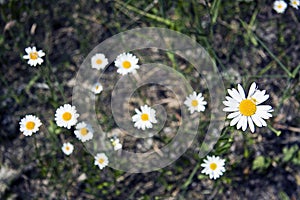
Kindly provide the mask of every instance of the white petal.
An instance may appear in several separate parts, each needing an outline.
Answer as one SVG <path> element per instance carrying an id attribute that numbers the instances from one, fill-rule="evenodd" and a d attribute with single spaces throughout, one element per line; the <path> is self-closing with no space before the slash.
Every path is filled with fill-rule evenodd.
<path id="1" fill-rule="evenodd" d="M 231 120 L 230 125 L 231 126 L 233 126 L 239 122 L 241 118 L 241 115 L 240 115 L 235 118 Z"/>
<path id="2" fill-rule="evenodd" d="M 248 94 L 248 98 L 254 95 L 255 92 L 257 88 L 256 89 L 256 84 L 257 83 L 253 82 L 250 87 Z"/>
<path id="3" fill-rule="evenodd" d="M 234 113 L 230 113 L 227 117 L 229 119 L 231 119 L 236 117 L 241 114 L 239 113 L 241 112 L 232 112 Z"/>
<path id="4" fill-rule="evenodd" d="M 240 102 L 243 100 L 241 96 L 235 88 L 231 89 L 233 90 L 228 89 L 228 92 L 230 95 L 231 96 L 237 101 Z"/>
<path id="5" fill-rule="evenodd" d="M 246 117 L 248 118 L 248 122 L 250 129 L 252 133 L 255 131 L 255 126 L 254 125 L 251 117 Z"/>
<path id="6" fill-rule="evenodd" d="M 238 84 L 238 89 L 239 93 L 244 100 L 245 98 L 245 94 L 244 90 L 240 84 Z"/>
<path id="7" fill-rule="evenodd" d="M 243 115 L 241 120 L 243 121 L 242 124 L 242 129 L 244 132 L 247 128 L 247 118 L 249 117 L 244 116 Z"/>
<path id="8" fill-rule="evenodd" d="M 257 125 L 255 126 L 262 127 L 262 125 L 260 121 L 258 116 L 256 115 L 258 114 L 255 114 L 251 116 L 251 117 L 253 121 L 253 122 Z"/>
<path id="9" fill-rule="evenodd" d="M 223 109 L 223 111 L 228 112 L 234 112 L 240 110 L 236 107 L 227 107 Z"/>

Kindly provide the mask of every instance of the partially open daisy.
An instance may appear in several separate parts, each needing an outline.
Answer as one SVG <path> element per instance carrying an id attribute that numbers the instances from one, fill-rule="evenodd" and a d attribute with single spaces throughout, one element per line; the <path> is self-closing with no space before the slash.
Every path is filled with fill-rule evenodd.
<path id="1" fill-rule="evenodd" d="M 69 143 L 64 143 L 62 147 L 62 150 L 64 154 L 69 155 L 73 152 L 74 148 L 74 147 L 71 143 L 67 142 Z"/>
<path id="2" fill-rule="evenodd" d="M 92 128 L 89 124 L 86 124 L 85 122 L 81 122 L 76 125 L 76 130 L 74 132 L 76 136 L 80 141 L 85 142 L 92 139 L 93 137 L 93 132 L 94 132 Z"/>
<path id="3" fill-rule="evenodd" d="M 95 94 L 100 94 L 102 92 L 103 88 L 103 87 L 100 82 L 97 82 L 93 85 L 92 90 Z"/>
<path id="4" fill-rule="evenodd" d="M 118 56 L 117 57 L 115 61 L 115 66 L 118 68 L 117 72 L 123 75 L 125 75 L 129 73 L 135 73 L 137 68 L 138 69 L 139 69 L 139 65 L 137 64 L 139 59 L 135 56 L 133 54 L 127 53 L 123 53 Z"/>
<path id="5" fill-rule="evenodd" d="M 122 149 L 122 144 L 120 142 L 119 138 L 113 137 L 115 138 L 111 138 L 111 143 L 114 148 L 115 152 L 116 151 L 120 149 Z"/>
<path id="6" fill-rule="evenodd" d="M 287 5 L 285 1 L 281 0 L 276 0 L 273 5 L 273 9 L 278 13 L 284 13 L 287 7 Z"/>
<path id="7" fill-rule="evenodd" d="M 63 104 L 65 105 L 61 106 L 56 110 L 55 117 L 56 124 L 60 127 L 65 127 L 69 129 L 77 123 L 77 119 L 79 116 L 79 115 L 76 110 L 75 106 L 71 106 L 70 104 Z"/>
<path id="8" fill-rule="evenodd" d="M 199 93 L 197 96 L 197 94 L 194 90 L 193 94 L 191 94 L 187 97 L 186 98 L 186 99 L 184 103 L 188 108 L 191 114 L 195 112 L 195 111 L 200 112 L 205 110 L 205 106 L 207 103 L 208 102 L 204 101 L 204 97 L 202 97 L 202 93 Z"/>
<path id="9" fill-rule="evenodd" d="M 151 128 L 153 127 L 152 123 L 157 123 L 156 116 L 156 111 L 148 106 L 149 105 L 143 105 L 145 106 L 141 106 L 141 111 L 137 109 L 135 109 L 136 114 L 132 117 L 133 122 L 135 122 L 134 127 L 136 127 L 139 129 L 145 130 L 145 128 Z"/>
<path id="10" fill-rule="evenodd" d="M 20 131 L 26 136 L 30 136 L 34 133 L 36 133 L 39 129 L 39 128 L 42 124 L 39 118 L 33 115 L 26 115 L 24 118 L 23 117 L 19 123 L 20 125 Z"/>
<path id="11" fill-rule="evenodd" d="M 98 166 L 101 170 L 108 165 L 109 161 L 107 156 L 103 153 L 98 153 L 95 157 L 95 159 L 94 164 Z"/>
<path id="12" fill-rule="evenodd" d="M 43 63 L 43 59 L 41 57 L 45 56 L 45 53 L 41 50 L 37 51 L 36 48 L 37 47 L 27 47 L 25 50 L 25 52 L 28 54 L 23 56 L 23 59 L 28 59 L 28 64 L 32 66 L 36 66 L 37 64 L 41 65 Z"/>
<path id="13" fill-rule="evenodd" d="M 228 88 L 228 92 L 230 96 L 226 96 L 227 101 L 223 101 L 223 105 L 228 106 L 222 110 L 228 112 L 232 112 L 226 118 L 232 119 L 229 126 L 233 126 L 237 124 L 237 129 L 243 128 L 242 129 L 244 132 L 249 124 L 249 126 L 251 131 L 253 132 L 255 131 L 254 122 L 257 127 L 267 126 L 265 119 L 269 119 L 272 115 L 271 113 L 273 110 L 270 105 L 258 105 L 264 102 L 270 97 L 267 95 L 265 90 L 258 90 L 255 82 L 253 82 L 250 87 L 247 98 L 246 99 L 244 90 L 240 84 L 238 84 L 238 91 L 234 88 L 230 90 Z"/>
<path id="14" fill-rule="evenodd" d="M 298 9 L 298 6 L 300 6 L 300 1 L 298 0 L 290 0 L 290 5 L 296 9 Z"/>
<path id="15" fill-rule="evenodd" d="M 108 63 L 108 61 L 104 54 L 98 53 L 100 54 L 96 54 L 91 58 L 91 62 L 92 68 L 98 69 L 96 70 L 104 69 Z"/>
<path id="16" fill-rule="evenodd" d="M 211 179 L 216 179 L 223 175 L 223 172 L 225 172 L 225 166 L 224 168 L 225 162 L 225 160 L 220 158 L 221 157 L 215 156 L 207 156 L 205 160 L 204 158 L 204 163 L 201 164 L 202 168 L 203 167 L 205 168 L 200 172 L 210 176 L 208 177 Z"/>

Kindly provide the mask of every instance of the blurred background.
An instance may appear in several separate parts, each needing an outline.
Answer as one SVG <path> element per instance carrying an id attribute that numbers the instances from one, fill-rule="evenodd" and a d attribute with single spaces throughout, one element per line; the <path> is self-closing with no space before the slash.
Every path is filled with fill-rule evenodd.
<path id="1" fill-rule="evenodd" d="M 299 199 L 300 193 L 300 118 L 299 113 L 300 91 L 299 83 L 300 55 L 300 11 L 289 6 L 283 14 L 278 14 L 273 8 L 273 1 L 238 0 L 234 1 L 209 0 L 171 1 L 156 0 L 152 1 L 122 0 L 41 1 L 31 0 L 0 0 L 0 61 L 1 65 L 0 84 L 0 120 L 1 124 L 0 133 L 0 199 L 269 199 Z M 271 95 L 268 103 L 274 107 L 273 118 L 268 121 L 270 128 L 261 128 L 255 133 L 237 131 L 234 127 L 224 129 L 213 153 L 226 159 L 226 173 L 215 182 L 201 173 L 198 163 L 202 162 L 197 153 L 200 144 L 195 142 L 192 147 L 176 161 L 167 167 L 154 172 L 134 174 L 107 168 L 101 171 L 93 164 L 93 158 L 68 130 L 56 127 L 53 117 L 57 107 L 72 100 L 72 89 L 77 71 L 85 58 L 94 47 L 106 39 L 121 32 L 138 27 L 163 27 L 183 33 L 195 40 L 204 47 L 214 60 L 221 74 L 226 88 L 236 87 L 239 82 L 246 88 L 254 81 L 258 83 L 260 89 L 264 89 Z M 19 120 L 27 114 L 37 114 L 44 124 L 38 134 L 25 138 L 19 130 Z M 125 148 L 143 151 L 143 147 L 154 144 L 168 144 L 173 133 L 162 138 L 142 139 L 123 141 Z M 30 67 L 22 57 L 29 46 L 35 46 L 46 53 L 45 62 L 39 67 Z M 67 140 L 72 140 L 76 146 L 76 150 L 69 158 L 61 153 L 61 143 Z M 175 67 L 183 62 L 167 53 L 161 63 Z M 100 119 L 100 123 L 107 123 L 107 132 L 117 131 L 108 114 Z M 193 66 L 186 65 L 180 70 L 191 74 L 189 79 L 196 88 L 198 83 L 189 69 Z M 161 93 L 156 93 L 154 99 L 172 95 L 165 91 Z M 175 121 L 179 119 L 176 109 L 170 106 Z M 205 121 L 210 116 L 205 116 L 200 128 L 210 123 Z M 152 95 L 152 90 L 148 88 L 142 95 Z M 200 131 L 197 141 L 201 141 L 205 133 Z M 169 123 L 170 132 L 177 127 Z M 147 53 L 135 52 L 138 57 Z"/>

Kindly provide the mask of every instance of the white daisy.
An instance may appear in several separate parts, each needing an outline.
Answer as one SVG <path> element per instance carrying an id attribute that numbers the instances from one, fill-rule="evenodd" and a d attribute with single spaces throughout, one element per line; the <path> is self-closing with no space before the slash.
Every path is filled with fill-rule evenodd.
<path id="1" fill-rule="evenodd" d="M 36 48 L 37 47 L 27 47 L 25 50 L 25 52 L 28 54 L 23 56 L 23 59 L 28 59 L 28 64 L 31 66 L 36 66 L 37 64 L 41 65 L 43 63 L 43 59 L 41 57 L 45 56 L 45 53 L 41 50 L 37 51 Z"/>
<path id="2" fill-rule="evenodd" d="M 55 117 L 56 124 L 60 127 L 65 127 L 69 129 L 74 125 L 77 123 L 77 118 L 80 116 L 77 113 L 75 106 L 71 106 L 70 104 L 63 104 L 65 105 L 61 106 L 56 110 Z"/>
<path id="3" fill-rule="evenodd" d="M 91 126 L 90 125 L 85 123 L 86 122 L 81 122 L 76 125 L 76 130 L 74 132 L 76 136 L 80 141 L 85 142 L 92 139 L 93 137 L 93 132 L 94 132 Z"/>
<path id="4" fill-rule="evenodd" d="M 211 179 L 216 179 L 223 175 L 223 172 L 225 172 L 225 166 L 224 168 L 225 163 L 225 160 L 220 158 L 221 157 L 215 156 L 208 156 L 206 157 L 208 158 L 204 159 L 204 163 L 201 164 L 202 168 L 203 167 L 205 168 L 200 172 L 210 176 L 208 177 Z"/>
<path id="5" fill-rule="evenodd" d="M 290 0 L 290 5 L 296 9 L 298 9 L 298 6 L 300 6 L 300 1 L 298 0 Z"/>
<path id="6" fill-rule="evenodd" d="M 104 69 L 108 63 L 108 61 L 104 54 L 98 53 L 100 54 L 96 54 L 91 58 L 91 62 L 92 68 L 98 69 L 96 70 Z"/>
<path id="7" fill-rule="evenodd" d="M 94 84 L 92 90 L 95 94 L 98 94 L 102 92 L 103 90 L 103 85 L 102 87 L 101 83 L 98 82 Z"/>
<path id="8" fill-rule="evenodd" d="M 127 53 L 123 53 L 118 56 L 117 57 L 115 61 L 115 66 L 119 69 L 116 71 L 120 74 L 125 75 L 129 73 L 135 73 L 137 68 L 138 69 L 139 69 L 139 65 L 137 65 L 139 59 L 135 56 L 133 54 Z"/>
<path id="9" fill-rule="evenodd" d="M 36 133 L 39 129 L 39 128 L 42 124 L 39 118 L 33 115 L 26 115 L 24 118 L 23 117 L 19 123 L 20 125 L 20 131 L 26 136 L 30 136 L 34 133 Z"/>
<path id="10" fill-rule="evenodd" d="M 121 144 L 119 139 L 117 138 L 112 138 L 111 141 L 112 146 L 113 146 L 115 151 L 118 151 L 116 150 L 122 149 L 122 144 Z"/>
<path id="11" fill-rule="evenodd" d="M 98 166 L 101 170 L 108 165 L 109 161 L 107 156 L 103 153 L 99 153 L 95 156 L 95 160 L 94 164 Z"/>
<path id="12" fill-rule="evenodd" d="M 73 152 L 74 148 L 74 147 L 71 143 L 67 142 L 69 143 L 64 143 L 61 149 L 62 149 L 63 153 L 67 155 L 69 155 Z"/>
<path id="13" fill-rule="evenodd" d="M 273 116 L 270 112 L 274 111 L 270 105 L 258 105 L 264 102 L 270 97 L 267 95 L 265 90 L 258 90 L 255 82 L 253 82 L 250 87 L 249 92 L 247 98 L 246 98 L 244 90 L 240 84 L 238 84 L 238 90 L 234 89 L 227 89 L 230 96 L 226 96 L 227 101 L 223 101 L 223 105 L 228 106 L 222 110 L 228 112 L 232 112 L 227 117 L 228 119 L 232 119 L 229 126 L 233 126 L 237 124 L 237 129 L 240 129 L 242 126 L 242 130 L 245 131 L 249 123 L 250 130 L 253 132 L 255 131 L 254 122 L 257 127 L 267 126 L 267 125 L 264 119 L 268 119 Z"/>
<path id="14" fill-rule="evenodd" d="M 137 109 L 135 109 L 136 114 L 132 117 L 133 122 L 135 122 L 134 127 L 136 127 L 139 129 L 145 130 L 145 128 L 153 128 L 152 123 L 157 123 L 157 121 L 155 117 L 156 113 L 155 115 L 156 111 L 155 110 L 146 105 L 142 106 L 141 107 L 141 111 Z"/>
<path id="15" fill-rule="evenodd" d="M 191 93 L 188 97 L 187 96 L 185 101 L 184 103 L 188 108 L 191 114 L 195 112 L 193 111 L 201 112 L 199 111 L 203 111 L 205 110 L 205 106 L 204 105 L 208 104 L 206 103 L 208 102 L 204 101 L 204 97 L 202 97 L 202 93 L 200 93 L 197 95 L 198 94 L 194 91 L 192 95 Z"/>
<path id="16" fill-rule="evenodd" d="M 281 0 L 276 0 L 273 5 L 273 9 L 278 13 L 284 13 L 287 7 L 287 5 L 285 1 Z"/>

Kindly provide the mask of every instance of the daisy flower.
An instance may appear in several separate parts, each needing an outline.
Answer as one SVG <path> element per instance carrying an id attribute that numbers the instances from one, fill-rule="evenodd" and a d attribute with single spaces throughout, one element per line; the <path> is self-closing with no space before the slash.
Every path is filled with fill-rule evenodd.
<path id="1" fill-rule="evenodd" d="M 107 156 L 103 153 L 99 153 L 94 157 L 95 159 L 94 164 L 98 166 L 101 170 L 108 165 L 109 161 Z"/>
<path id="2" fill-rule="evenodd" d="M 115 61 L 115 66 L 119 69 L 116 71 L 120 74 L 125 75 L 129 73 L 135 73 L 137 68 L 138 69 L 139 69 L 139 65 L 137 65 L 139 59 L 135 56 L 133 54 L 127 53 L 123 53 L 118 56 L 117 57 Z"/>
<path id="3" fill-rule="evenodd" d="M 62 149 L 63 153 L 67 155 L 69 155 L 73 152 L 74 148 L 74 147 L 71 143 L 67 142 L 69 143 L 64 143 L 61 149 Z"/>
<path id="4" fill-rule="evenodd" d="M 287 5 L 285 1 L 281 0 L 276 0 L 273 5 L 273 9 L 278 13 L 284 13 L 287 7 Z"/>
<path id="5" fill-rule="evenodd" d="M 223 175 L 223 172 L 225 172 L 225 166 L 224 168 L 225 162 L 225 160 L 220 158 L 221 157 L 215 156 L 207 156 L 207 157 L 201 165 L 201 166 L 205 168 L 200 172 L 210 176 L 208 177 L 211 179 L 216 179 Z"/>
<path id="6" fill-rule="evenodd" d="M 93 92 L 96 94 L 98 94 L 102 92 L 103 88 L 103 85 L 102 87 L 101 83 L 98 82 L 94 84 L 92 89 L 92 93 Z"/>
<path id="7" fill-rule="evenodd" d="M 296 9 L 298 9 L 299 4 L 300 6 L 300 1 L 298 0 L 290 0 L 290 5 Z"/>
<path id="8" fill-rule="evenodd" d="M 135 109 L 136 114 L 132 117 L 133 122 L 135 122 L 134 127 L 136 127 L 139 129 L 145 130 L 145 128 L 153 128 L 152 123 L 157 123 L 157 121 L 155 117 L 156 113 L 155 115 L 156 111 L 155 110 L 146 105 L 142 106 L 141 107 L 141 111 L 137 109 Z"/>
<path id="9" fill-rule="evenodd" d="M 61 106 L 56 110 L 55 117 L 56 124 L 60 127 L 65 127 L 68 129 L 69 129 L 74 125 L 77 123 L 77 119 L 79 116 L 79 114 L 77 114 L 77 110 L 76 110 L 75 106 L 71 106 L 70 104 L 63 104 L 65 105 Z"/>
<path id="10" fill-rule="evenodd" d="M 116 150 L 122 149 L 122 144 L 121 144 L 119 139 L 117 138 L 112 138 L 111 141 L 112 146 L 113 146 L 115 151 L 118 151 Z"/>
<path id="11" fill-rule="evenodd" d="M 31 66 L 36 66 L 37 64 L 41 65 L 43 63 L 43 59 L 41 57 L 45 56 L 45 53 L 41 50 L 37 51 L 36 48 L 37 47 L 27 47 L 25 50 L 25 52 L 28 54 L 23 56 L 23 59 L 28 59 L 28 64 Z"/>
<path id="12" fill-rule="evenodd" d="M 223 101 L 223 105 L 228 106 L 222 110 L 228 112 L 232 112 L 227 117 L 228 119 L 232 119 L 229 126 L 233 126 L 237 124 L 237 129 L 240 129 L 242 126 L 242 130 L 245 131 L 248 124 L 252 133 L 255 131 L 254 122 L 257 127 L 267 126 L 265 119 L 272 117 L 271 113 L 273 110 L 270 105 L 258 105 L 266 101 L 269 97 L 265 90 L 258 90 L 255 82 L 253 82 L 250 87 L 247 98 L 246 98 L 244 90 L 240 84 L 238 84 L 238 90 L 234 89 L 227 89 L 230 96 L 226 96 L 227 101 Z"/>
<path id="13" fill-rule="evenodd" d="M 92 139 L 93 137 L 93 132 L 94 132 L 91 126 L 85 123 L 86 122 L 81 122 L 76 125 L 76 130 L 74 132 L 76 136 L 80 141 L 85 142 Z"/>
<path id="14" fill-rule="evenodd" d="M 104 69 L 108 63 L 108 61 L 104 54 L 98 53 L 100 54 L 96 54 L 91 58 L 91 62 L 92 68 L 98 69 L 96 70 Z"/>
<path id="15" fill-rule="evenodd" d="M 36 133 L 39 129 L 39 128 L 42 124 L 39 118 L 33 115 L 26 115 L 24 118 L 23 117 L 19 123 L 20 125 L 20 131 L 26 136 L 30 136 L 34 133 Z"/>
<path id="16" fill-rule="evenodd" d="M 203 111 L 205 110 L 205 106 L 204 105 L 208 104 L 206 103 L 208 102 L 204 101 L 204 97 L 202 97 L 202 93 L 200 93 L 197 95 L 198 94 L 194 91 L 192 95 L 191 93 L 188 97 L 187 96 L 185 101 L 184 103 L 188 108 L 191 114 L 195 112 L 193 111 L 201 112 L 199 111 Z"/>

